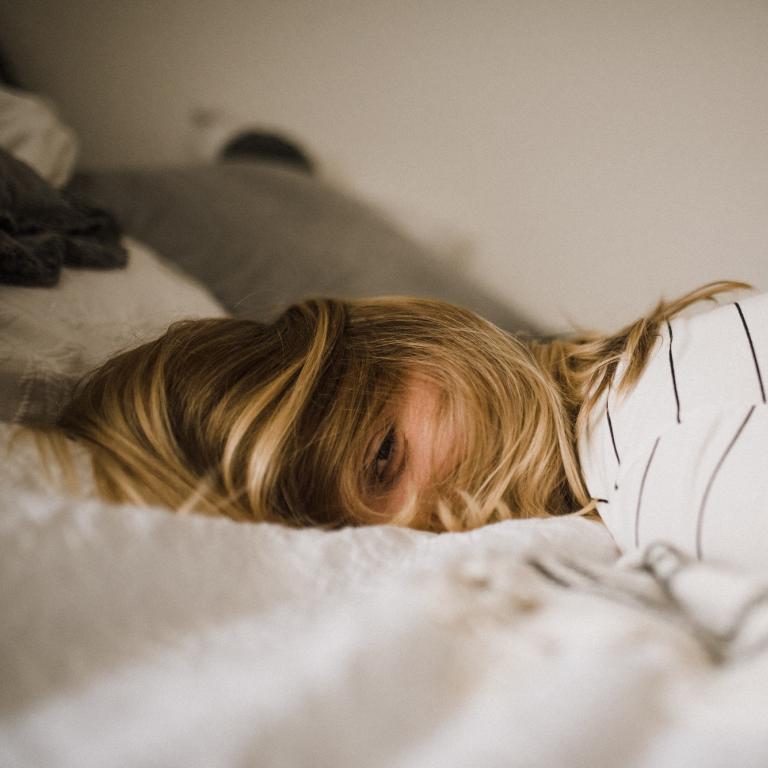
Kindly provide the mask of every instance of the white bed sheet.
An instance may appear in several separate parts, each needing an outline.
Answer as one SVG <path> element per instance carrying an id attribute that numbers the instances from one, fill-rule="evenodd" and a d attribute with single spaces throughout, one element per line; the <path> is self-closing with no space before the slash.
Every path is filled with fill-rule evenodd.
<path id="1" fill-rule="evenodd" d="M 579 519 L 504 522 L 467 534 L 434 535 L 385 527 L 324 532 L 255 525 L 43 495 L 6 487 L 0 501 L 0 661 L 0 766 L 247 766 L 380 767 L 553 766 L 763 766 L 768 764 L 768 656 L 761 648 L 767 626 L 763 583 L 754 577 L 686 562 L 662 546 L 642 565 L 616 562 L 616 550 L 604 527 Z"/>

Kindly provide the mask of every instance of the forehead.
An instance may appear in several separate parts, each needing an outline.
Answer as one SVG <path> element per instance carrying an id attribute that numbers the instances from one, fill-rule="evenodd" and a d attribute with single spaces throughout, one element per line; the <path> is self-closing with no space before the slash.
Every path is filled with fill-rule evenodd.
<path id="1" fill-rule="evenodd" d="M 433 410 L 438 405 L 441 395 L 440 390 L 436 384 L 424 377 L 417 374 L 412 374 L 404 381 L 403 394 L 401 400 L 401 407 L 416 412 L 427 412 Z"/>

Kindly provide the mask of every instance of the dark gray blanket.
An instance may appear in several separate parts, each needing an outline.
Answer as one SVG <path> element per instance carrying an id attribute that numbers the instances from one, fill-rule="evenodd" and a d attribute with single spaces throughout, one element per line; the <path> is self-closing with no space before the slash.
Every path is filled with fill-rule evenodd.
<path id="1" fill-rule="evenodd" d="M 0 148 L 0 283 L 27 286 L 51 286 L 58 283 L 62 266 L 105 269 L 125 266 L 128 254 L 120 243 L 120 228 L 109 213 L 86 202 L 83 198 L 68 192 L 58 192 L 31 168 Z"/>

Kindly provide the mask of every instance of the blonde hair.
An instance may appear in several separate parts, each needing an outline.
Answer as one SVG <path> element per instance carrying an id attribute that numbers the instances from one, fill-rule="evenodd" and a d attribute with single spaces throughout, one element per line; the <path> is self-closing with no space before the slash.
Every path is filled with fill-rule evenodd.
<path id="1" fill-rule="evenodd" d="M 588 512 L 594 508 L 582 479 L 575 445 L 577 432 L 602 391 L 611 381 L 623 353 L 631 359 L 619 390 L 630 388 L 642 372 L 660 323 L 694 302 L 746 284 L 711 283 L 671 303 L 660 302 L 652 313 L 610 337 L 587 333 L 573 339 L 542 342 L 513 337 L 468 310 L 435 300 L 396 297 L 361 300 L 311 299 L 290 307 L 270 325 L 237 318 L 179 322 L 156 340 L 116 356 L 82 381 L 49 439 L 61 445 L 66 435 L 89 447 L 99 494 L 107 500 L 153 504 L 246 520 L 329 527 L 386 522 L 432 530 L 464 530 L 502 519 Z M 371 439 L 393 422 L 397 405 L 414 374 L 434 385 L 439 393 L 439 416 L 434 426 L 453 435 L 451 473 L 434 481 L 393 517 L 385 518 L 366 503 L 365 468 Z"/>

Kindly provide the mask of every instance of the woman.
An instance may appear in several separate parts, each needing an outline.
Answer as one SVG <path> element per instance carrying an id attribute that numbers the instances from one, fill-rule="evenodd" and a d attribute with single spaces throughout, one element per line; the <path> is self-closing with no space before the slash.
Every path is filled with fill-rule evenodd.
<path id="1" fill-rule="evenodd" d="M 469 311 L 432 299 L 388 298 L 348 301 L 316 298 L 290 307 L 272 325 L 230 318 L 176 323 L 161 338 L 115 357 L 82 381 L 49 441 L 65 455 L 66 435 L 90 449 L 98 493 L 108 500 L 156 504 L 246 520 L 329 527 L 387 523 L 435 531 L 465 530 L 508 518 L 599 512 L 624 546 L 640 545 L 642 523 L 635 520 L 636 493 L 622 501 L 622 472 L 631 480 L 647 459 L 647 447 L 672 425 L 666 404 L 634 418 L 648 426 L 636 446 L 627 434 L 614 435 L 623 408 L 640 389 L 648 361 L 675 363 L 671 328 L 687 321 L 674 316 L 694 302 L 748 286 L 734 281 L 708 284 L 671 303 L 660 302 L 654 311 L 613 335 L 584 334 L 574 339 L 543 342 L 512 337 Z M 607 468 L 607 434 L 616 466 Z M 750 396 L 731 392 L 734 408 Z M 760 296 L 741 303 L 766 306 Z"/>

